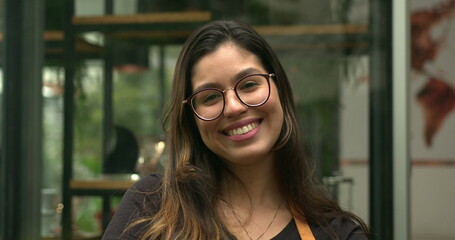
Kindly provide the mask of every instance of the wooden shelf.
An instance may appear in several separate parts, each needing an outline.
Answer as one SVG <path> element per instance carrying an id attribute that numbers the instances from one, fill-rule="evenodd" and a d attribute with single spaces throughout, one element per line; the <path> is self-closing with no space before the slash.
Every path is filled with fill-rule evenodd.
<path id="1" fill-rule="evenodd" d="M 279 25 L 257 26 L 253 27 L 258 33 L 265 36 L 276 35 L 309 35 L 332 34 L 364 34 L 368 32 L 368 26 L 365 24 L 332 24 L 330 25 Z"/>
<path id="2" fill-rule="evenodd" d="M 176 12 L 154 13 L 146 14 L 124 15 L 113 15 L 93 16 L 73 17 L 72 22 L 75 25 L 99 25 L 122 24 L 142 24 L 165 23 L 176 23 L 199 22 L 206 22 L 211 20 L 211 12 L 205 11 L 196 11 L 192 12 Z"/>
<path id="3" fill-rule="evenodd" d="M 189 37 L 192 32 L 191 30 L 186 31 L 182 30 L 178 31 L 170 30 L 168 31 L 136 31 L 122 32 L 110 33 L 106 33 L 106 36 L 114 38 L 126 39 L 137 40 L 142 40 L 153 39 L 166 38 L 171 39 L 176 38 L 180 39 Z"/>
<path id="4" fill-rule="evenodd" d="M 121 196 L 136 182 L 131 180 L 73 180 L 75 179 L 69 181 L 69 188 L 71 192 L 71 195 L 76 196 L 102 196 L 106 198 L 109 198 L 113 196 Z"/>
<path id="5" fill-rule="evenodd" d="M 77 16 L 72 18 L 72 22 L 74 29 L 81 32 L 86 31 L 113 32 L 162 30 L 164 31 L 177 30 L 193 30 L 203 24 L 212 20 L 212 14 L 208 11 L 189 11 L 187 12 L 173 12 L 153 13 L 129 15 L 114 15 L 92 16 Z"/>
<path id="6" fill-rule="evenodd" d="M 136 181 L 128 180 L 71 180 L 70 183 L 70 189 L 75 190 L 126 190 L 132 186 Z"/>
<path id="7" fill-rule="evenodd" d="M 58 56 L 62 55 L 64 51 L 63 47 L 63 43 L 65 39 L 64 32 L 62 31 L 45 31 L 43 34 L 43 39 L 45 44 L 45 50 L 44 48 L 45 53 L 49 56 Z M 84 38 L 78 37 L 75 42 L 75 48 L 76 53 L 81 54 L 85 56 L 99 56 L 103 50 L 102 46 L 101 46 L 87 42 Z M 0 42 L 3 41 L 4 36 L 3 33 L 0 33 Z"/>
<path id="8" fill-rule="evenodd" d="M 63 41 L 64 39 L 64 35 L 63 31 L 45 31 L 43 34 L 43 39 L 46 41 Z M 0 41 L 2 41 L 4 37 L 3 33 L 0 32 Z"/>

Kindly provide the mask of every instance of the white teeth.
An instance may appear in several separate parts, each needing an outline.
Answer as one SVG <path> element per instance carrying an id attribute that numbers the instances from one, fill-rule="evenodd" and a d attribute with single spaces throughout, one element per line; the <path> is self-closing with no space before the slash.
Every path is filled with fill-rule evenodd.
<path id="1" fill-rule="evenodd" d="M 249 124 L 240 128 L 228 130 L 227 134 L 230 136 L 237 135 L 245 134 L 251 131 L 257 127 L 258 125 L 258 123 L 256 122 Z"/>

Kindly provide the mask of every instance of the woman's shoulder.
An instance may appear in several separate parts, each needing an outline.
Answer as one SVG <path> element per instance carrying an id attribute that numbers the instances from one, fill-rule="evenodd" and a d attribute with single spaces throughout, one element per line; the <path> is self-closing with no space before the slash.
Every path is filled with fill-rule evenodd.
<path id="1" fill-rule="evenodd" d="M 142 178 L 138 181 L 131 187 L 128 189 L 123 198 L 124 201 L 129 203 L 140 209 L 147 207 L 145 206 L 151 207 L 151 212 L 155 212 L 158 207 L 159 209 L 159 204 L 161 200 L 161 190 L 162 176 L 159 174 L 151 174 Z"/>
<path id="2" fill-rule="evenodd" d="M 312 231 L 316 239 L 333 239 L 332 236 L 334 234 L 340 238 L 336 239 L 345 240 L 364 240 L 368 239 L 365 233 L 359 225 L 349 218 L 342 216 L 336 217 L 331 220 L 329 227 L 317 226 L 311 226 Z"/>
<path id="3" fill-rule="evenodd" d="M 143 177 L 134 184 L 128 191 L 137 191 L 146 193 L 149 192 L 153 192 L 159 190 L 162 180 L 162 174 L 153 173 L 144 177 Z"/>
<path id="4" fill-rule="evenodd" d="M 161 197 L 161 187 L 162 177 L 158 174 L 152 174 L 142 178 L 129 188 L 123 197 L 121 202 L 109 224 L 109 225 L 103 236 L 102 240 L 120 239 L 120 235 L 124 239 L 137 239 L 136 235 L 139 231 L 140 226 L 130 232 L 124 233 L 124 231 L 128 225 L 138 219 L 154 214 L 159 208 Z"/>

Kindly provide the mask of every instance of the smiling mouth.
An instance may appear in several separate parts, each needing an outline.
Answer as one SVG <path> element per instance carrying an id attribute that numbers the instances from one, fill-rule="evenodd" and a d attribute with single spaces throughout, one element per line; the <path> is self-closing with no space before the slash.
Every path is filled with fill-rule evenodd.
<path id="1" fill-rule="evenodd" d="M 228 136 L 232 136 L 245 134 L 251 131 L 256 128 L 259 124 L 259 122 L 254 122 L 239 128 L 233 129 L 228 130 L 226 133 Z"/>

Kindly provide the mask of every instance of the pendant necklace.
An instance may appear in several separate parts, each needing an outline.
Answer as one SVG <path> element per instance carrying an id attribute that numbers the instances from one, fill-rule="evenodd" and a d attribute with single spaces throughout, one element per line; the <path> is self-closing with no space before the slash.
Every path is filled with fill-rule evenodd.
<path id="1" fill-rule="evenodd" d="M 254 240 L 253 239 L 250 235 L 246 228 L 245 228 L 243 224 L 235 212 L 233 206 L 230 204 L 226 202 L 229 207 L 231 210 L 234 216 L 250 240 Z M 265 230 L 259 236 L 256 240 L 259 240 L 269 229 L 273 223 L 281 207 L 282 201 L 283 200 L 281 200 L 279 205 L 272 219 Z"/>

